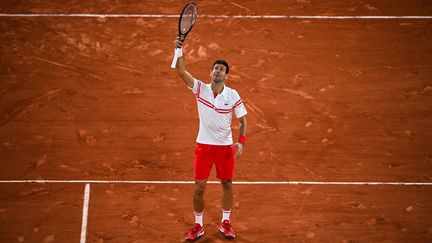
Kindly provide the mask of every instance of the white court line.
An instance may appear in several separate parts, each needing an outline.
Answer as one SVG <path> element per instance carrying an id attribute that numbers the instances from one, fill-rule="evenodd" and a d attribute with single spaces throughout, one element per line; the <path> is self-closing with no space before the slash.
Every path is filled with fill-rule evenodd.
<path id="1" fill-rule="evenodd" d="M 87 183 L 85 186 L 84 197 L 83 208 L 82 221 L 81 234 L 81 238 L 80 243 L 85 243 L 86 241 L 87 224 L 88 214 L 89 203 L 90 193 L 90 184 Z"/>
<path id="2" fill-rule="evenodd" d="M 372 185 L 409 186 L 432 186 L 432 182 L 382 182 L 374 181 L 376 182 L 368 181 L 349 181 L 345 182 L 341 181 L 337 182 L 333 181 L 323 182 L 325 181 L 234 181 L 233 184 L 244 185 Z M 89 184 L 194 184 L 194 181 L 162 181 L 128 180 L 62 180 L 0 180 L 0 184 L 11 184 L 34 183 L 53 183 L 66 184 L 70 183 L 77 184 L 81 184 L 85 183 Z M 219 184 L 219 181 L 208 181 L 209 184 Z"/>
<path id="3" fill-rule="evenodd" d="M 246 19 L 432 19 L 432 16 L 327 16 L 321 15 L 314 16 L 306 15 L 302 16 L 296 15 L 235 15 L 231 16 L 225 15 L 205 15 L 199 17 L 216 18 L 223 18 Z"/>
<path id="4" fill-rule="evenodd" d="M 336 16 L 314 15 L 199 15 L 200 18 L 206 18 L 229 19 L 432 19 L 432 16 Z M 178 18 L 180 15 L 160 14 L 98 14 L 62 13 L 0 13 L 0 17 L 72 17 L 95 18 Z"/>

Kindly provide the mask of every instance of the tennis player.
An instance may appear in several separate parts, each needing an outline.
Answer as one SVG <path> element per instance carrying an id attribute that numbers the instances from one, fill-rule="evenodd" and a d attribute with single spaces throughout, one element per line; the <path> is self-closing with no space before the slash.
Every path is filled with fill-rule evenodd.
<path id="1" fill-rule="evenodd" d="M 225 238 L 233 239 L 236 235 L 230 222 L 230 215 L 233 203 L 232 181 L 234 174 L 234 158 L 238 158 L 242 155 L 246 139 L 245 137 L 247 128 L 246 116 L 247 112 L 243 103 L 237 91 L 226 86 L 224 82 L 228 79 L 229 67 L 228 63 L 223 60 L 216 60 L 214 63 L 210 73 L 211 83 L 207 84 L 194 78 L 185 68 L 185 63 L 182 52 L 182 43 L 179 37 L 174 42 L 175 49 L 181 55 L 177 62 L 176 67 L 179 75 L 196 97 L 199 116 L 199 130 L 196 142 L 194 165 L 194 170 L 195 188 L 193 197 L 193 201 L 195 218 L 195 223 L 190 232 L 186 235 L 185 239 L 193 241 L 201 237 L 204 233 L 203 221 L 204 207 L 204 194 L 211 169 L 214 163 L 216 168 L 217 178 L 220 179 L 223 190 L 222 195 L 222 217 L 220 229 Z M 231 127 L 232 115 L 234 112 L 240 123 L 240 132 L 238 142 L 233 144 Z"/>

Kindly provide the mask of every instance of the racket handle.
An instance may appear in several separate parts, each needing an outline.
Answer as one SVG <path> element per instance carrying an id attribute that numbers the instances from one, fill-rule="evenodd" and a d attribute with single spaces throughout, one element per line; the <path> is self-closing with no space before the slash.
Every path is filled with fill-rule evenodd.
<path id="1" fill-rule="evenodd" d="M 174 56 L 171 66 L 171 68 L 174 68 L 172 69 L 176 68 L 177 61 L 179 57 L 181 57 L 183 53 L 182 52 L 182 48 L 175 48 L 174 52 Z"/>

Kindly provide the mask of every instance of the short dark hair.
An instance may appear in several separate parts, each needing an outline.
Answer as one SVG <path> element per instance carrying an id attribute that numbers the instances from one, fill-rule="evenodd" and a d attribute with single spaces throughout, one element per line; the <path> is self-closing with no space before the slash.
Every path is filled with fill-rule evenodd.
<path id="1" fill-rule="evenodd" d="M 230 73 L 229 72 L 229 67 L 228 63 L 224 60 L 219 59 L 215 61 L 212 67 L 213 67 L 217 64 L 220 64 L 225 66 L 226 68 L 226 74 Z"/>

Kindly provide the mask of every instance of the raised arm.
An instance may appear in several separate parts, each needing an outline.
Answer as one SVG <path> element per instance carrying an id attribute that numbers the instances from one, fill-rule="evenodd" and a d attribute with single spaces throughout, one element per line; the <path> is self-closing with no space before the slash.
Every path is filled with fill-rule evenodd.
<path id="1" fill-rule="evenodd" d="M 194 79 L 192 75 L 187 71 L 186 70 L 184 57 L 182 56 L 178 58 L 176 66 L 177 71 L 180 77 L 181 77 L 188 87 L 193 88 L 194 84 Z M 178 36 L 174 42 L 174 47 L 177 48 L 182 48 L 182 44 L 183 44 Z"/>

